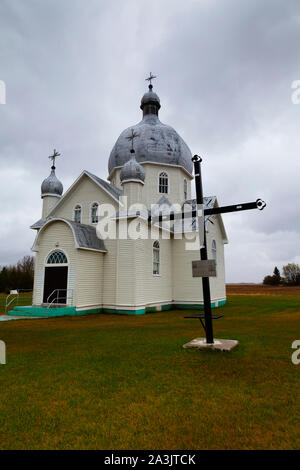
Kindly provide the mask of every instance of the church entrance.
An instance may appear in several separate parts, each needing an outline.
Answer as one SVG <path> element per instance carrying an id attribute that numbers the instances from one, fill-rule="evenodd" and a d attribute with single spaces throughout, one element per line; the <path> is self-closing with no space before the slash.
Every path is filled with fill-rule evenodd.
<path id="1" fill-rule="evenodd" d="M 67 303 L 68 272 L 68 261 L 65 254 L 61 251 L 55 251 L 50 254 L 47 260 L 45 268 L 44 285 L 43 303 L 46 303 L 54 301 L 54 303 L 63 304 Z"/>
<path id="2" fill-rule="evenodd" d="M 55 303 L 66 304 L 67 293 L 68 267 L 45 267 L 44 292 L 43 302 L 47 304 L 47 299 L 50 303 L 53 299 Z M 61 290 L 58 292 L 53 292 L 59 288 Z M 55 299 L 58 297 L 57 302 Z M 49 297 L 53 293 L 53 294 L 49 299 Z"/>

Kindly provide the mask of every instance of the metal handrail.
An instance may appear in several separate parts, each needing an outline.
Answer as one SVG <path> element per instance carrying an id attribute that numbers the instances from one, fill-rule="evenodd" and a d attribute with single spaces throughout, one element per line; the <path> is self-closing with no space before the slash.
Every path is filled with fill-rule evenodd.
<path id="1" fill-rule="evenodd" d="M 66 304 L 68 304 L 68 301 L 71 297 L 71 307 L 73 304 L 73 294 L 74 290 L 72 289 L 56 289 L 51 292 L 52 293 L 48 296 L 46 304 L 47 303 L 48 304 L 47 309 L 47 310 L 55 303 L 59 304 L 58 300 L 61 299 L 66 299 Z M 56 292 L 56 294 L 57 294 L 51 302 L 49 302 L 50 297 Z M 60 291 L 61 292 L 65 292 L 67 294 L 64 296 L 59 295 Z M 71 292 L 71 296 L 68 295 L 68 292 Z"/>
<path id="2" fill-rule="evenodd" d="M 8 307 L 15 301 L 16 301 L 16 305 L 19 305 L 20 295 L 23 292 L 32 292 L 32 289 L 11 289 L 17 292 L 9 292 L 11 293 L 7 295 L 5 303 L 5 314 L 7 314 Z M 9 301 L 7 300 L 11 297 L 9 296 L 16 296 Z"/>
<path id="3" fill-rule="evenodd" d="M 6 298 L 5 309 L 5 314 L 7 314 L 7 310 L 9 306 L 13 301 L 17 300 L 19 296 L 19 292 L 17 291 L 16 293 L 12 293 L 8 294 Z M 16 297 L 14 297 L 8 302 L 9 297 L 14 295 Z"/>

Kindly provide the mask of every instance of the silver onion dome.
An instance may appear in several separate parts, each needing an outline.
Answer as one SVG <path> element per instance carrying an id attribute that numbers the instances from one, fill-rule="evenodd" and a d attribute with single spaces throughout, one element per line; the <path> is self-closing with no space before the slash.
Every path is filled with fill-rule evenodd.
<path id="1" fill-rule="evenodd" d="M 141 108 L 143 111 L 143 119 L 137 124 L 126 129 L 121 133 L 112 150 L 109 159 L 108 165 L 109 175 L 117 167 L 122 167 L 129 160 L 128 147 L 128 136 L 131 130 L 132 130 L 140 135 L 135 144 L 135 150 L 136 160 L 141 163 L 144 162 L 152 162 L 162 164 L 178 165 L 182 167 L 192 174 L 193 170 L 193 165 L 191 160 L 192 156 L 190 149 L 184 141 L 172 127 L 162 123 L 158 117 L 158 112 L 160 108 L 160 101 L 158 95 L 152 91 L 152 85 L 150 85 L 148 93 L 145 93 L 141 101 Z"/>
<path id="2" fill-rule="evenodd" d="M 50 175 L 42 182 L 41 189 L 41 196 L 49 195 L 60 196 L 62 195 L 63 191 L 63 186 L 56 176 L 55 172 L 55 168 L 56 167 L 52 166 Z"/>
<path id="3" fill-rule="evenodd" d="M 157 94 L 152 91 L 152 86 L 149 86 L 149 91 L 144 94 L 141 100 L 141 103 L 140 108 L 143 110 L 146 104 L 151 104 L 156 105 L 159 110 L 161 106 L 160 104 L 160 100 Z"/>
<path id="4" fill-rule="evenodd" d="M 144 182 L 145 178 L 145 172 L 143 168 L 137 161 L 135 157 L 135 153 L 134 150 L 131 150 L 131 159 L 126 162 L 121 170 L 120 175 L 120 179 L 121 183 L 123 183 L 127 181 L 137 181 Z"/>

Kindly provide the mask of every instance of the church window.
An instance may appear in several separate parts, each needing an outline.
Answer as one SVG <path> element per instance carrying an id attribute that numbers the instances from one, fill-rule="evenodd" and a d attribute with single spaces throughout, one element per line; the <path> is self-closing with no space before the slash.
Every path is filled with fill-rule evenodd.
<path id="1" fill-rule="evenodd" d="M 184 179 L 184 200 L 188 199 L 187 198 L 187 181 L 188 180 Z"/>
<path id="2" fill-rule="evenodd" d="M 153 275 L 159 275 L 160 273 L 160 246 L 158 241 L 156 239 L 153 244 Z"/>
<path id="3" fill-rule="evenodd" d="M 98 208 L 99 204 L 95 202 L 95 203 L 92 204 L 91 209 L 91 223 L 98 223 Z"/>
<path id="4" fill-rule="evenodd" d="M 159 193 L 163 193 L 164 194 L 168 193 L 168 176 L 166 172 L 161 172 L 159 175 Z"/>
<path id="5" fill-rule="evenodd" d="M 74 221 L 78 223 L 81 223 L 81 207 L 79 204 L 75 206 L 74 211 Z"/>
<path id="6" fill-rule="evenodd" d="M 67 257 L 66 256 L 63 252 L 59 251 L 53 251 L 49 256 L 47 260 L 47 264 L 64 264 L 68 263 Z"/>
<path id="7" fill-rule="evenodd" d="M 216 241 L 214 240 L 212 240 L 212 259 L 215 260 L 217 259 L 217 252 Z"/>

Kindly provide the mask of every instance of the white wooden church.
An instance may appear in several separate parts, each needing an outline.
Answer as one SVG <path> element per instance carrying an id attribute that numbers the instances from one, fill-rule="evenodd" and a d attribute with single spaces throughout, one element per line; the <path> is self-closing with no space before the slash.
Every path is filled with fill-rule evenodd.
<path id="1" fill-rule="evenodd" d="M 191 187 L 193 167 L 191 150 L 174 129 L 159 120 L 160 100 L 150 81 L 149 89 L 141 99 L 142 119 L 138 124 L 131 126 L 122 132 L 112 149 L 108 162 L 108 182 L 85 170 L 65 193 L 55 173 L 55 152 L 50 175 L 41 185 L 42 218 L 30 227 L 38 232 L 32 250 L 36 253 L 33 305 L 43 307 L 56 303 L 63 306 L 73 314 L 104 312 L 123 314 L 139 314 L 176 308 L 199 308 L 203 303 L 201 278 L 192 278 L 192 260 L 199 259 L 199 249 L 187 249 L 187 240 L 197 237 L 197 226 L 194 219 L 179 238 L 175 223 L 156 227 L 156 237 L 134 238 L 120 236 L 120 225 L 135 220 L 145 229 L 150 225 L 143 211 L 125 211 L 123 202 L 127 196 L 127 207 L 137 204 L 143 205 L 149 212 L 153 203 L 162 210 L 174 204 L 181 208 L 196 205 L 191 195 Z M 217 214 L 206 221 L 208 257 L 217 261 L 217 277 L 210 278 L 212 307 L 217 307 L 225 303 L 224 245 L 227 239 L 221 216 Z M 116 216 L 110 216 L 116 227 L 116 236 L 112 238 L 99 237 L 98 227 L 101 207 L 106 205 L 113 206 Z M 205 197 L 204 204 L 206 208 L 217 207 L 216 196 Z M 134 134 L 134 151 L 130 151 L 133 146 L 132 134 Z"/>

